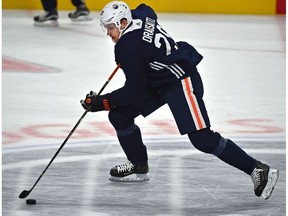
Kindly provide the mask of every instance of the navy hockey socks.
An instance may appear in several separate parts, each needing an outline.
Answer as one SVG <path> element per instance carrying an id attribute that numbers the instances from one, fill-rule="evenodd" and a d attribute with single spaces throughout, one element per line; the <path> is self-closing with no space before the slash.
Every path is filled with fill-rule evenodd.
<path id="1" fill-rule="evenodd" d="M 227 140 L 226 145 L 222 152 L 217 157 L 228 164 L 237 168 L 250 175 L 255 167 L 257 162 L 254 158 L 250 156 L 243 150 L 232 141 L 228 139 Z"/>
<path id="2" fill-rule="evenodd" d="M 214 155 L 220 159 L 228 164 L 237 168 L 250 175 L 255 167 L 256 165 L 256 160 L 250 156 L 243 150 L 232 141 L 228 139 L 223 138 L 219 133 L 212 131 L 209 127 L 201 130 L 187 134 L 190 140 L 194 147 L 203 152 Z"/>
<path id="3" fill-rule="evenodd" d="M 134 124 L 131 125 L 131 126 L 126 129 L 122 130 L 117 130 L 117 134 L 119 142 L 129 161 L 130 161 L 134 164 L 138 165 L 142 165 L 147 164 L 148 159 L 147 155 L 147 151 L 146 147 L 143 143 L 141 135 L 141 132 L 138 126 Z"/>

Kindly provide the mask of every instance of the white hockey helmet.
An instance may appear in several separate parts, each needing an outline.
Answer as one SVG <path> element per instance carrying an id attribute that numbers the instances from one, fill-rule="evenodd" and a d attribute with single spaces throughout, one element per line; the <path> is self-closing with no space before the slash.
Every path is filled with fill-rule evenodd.
<path id="1" fill-rule="evenodd" d="M 128 25 L 130 24 L 132 20 L 132 16 L 131 11 L 129 7 L 125 2 L 121 1 L 113 1 L 109 3 L 102 9 L 102 10 L 100 14 L 100 26 L 102 27 L 103 31 L 107 25 L 111 24 L 115 24 L 116 26 L 120 31 L 121 21 L 123 18 L 127 19 Z"/>

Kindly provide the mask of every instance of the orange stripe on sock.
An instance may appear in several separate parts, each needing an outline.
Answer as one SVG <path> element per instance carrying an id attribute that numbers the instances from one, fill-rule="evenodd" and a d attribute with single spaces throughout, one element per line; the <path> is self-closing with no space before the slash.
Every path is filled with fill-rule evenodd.
<path id="1" fill-rule="evenodd" d="M 192 106 L 194 114 L 195 114 L 198 125 L 199 125 L 200 129 L 203 129 L 204 128 L 202 123 L 198 112 L 197 111 L 197 110 L 194 99 L 191 92 L 192 92 L 188 81 L 188 78 L 186 78 L 184 79 L 186 90 L 187 88 L 187 92 L 188 94 L 189 100 Z"/>

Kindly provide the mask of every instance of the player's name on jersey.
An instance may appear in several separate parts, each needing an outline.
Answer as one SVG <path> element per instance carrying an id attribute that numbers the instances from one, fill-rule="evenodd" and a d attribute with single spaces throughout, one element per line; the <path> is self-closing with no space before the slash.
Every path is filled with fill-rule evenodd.
<path id="1" fill-rule="evenodd" d="M 155 20 L 152 19 L 148 17 L 146 17 L 144 30 L 142 39 L 147 42 L 151 43 L 153 38 L 155 27 Z"/>

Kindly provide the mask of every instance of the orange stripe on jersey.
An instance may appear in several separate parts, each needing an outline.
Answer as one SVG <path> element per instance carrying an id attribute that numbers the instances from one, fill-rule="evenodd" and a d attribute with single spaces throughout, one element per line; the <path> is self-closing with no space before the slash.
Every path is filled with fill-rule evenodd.
<path id="1" fill-rule="evenodd" d="M 202 121 L 203 121 L 202 117 L 202 113 L 201 115 L 198 105 L 198 103 L 195 96 L 193 95 L 192 90 L 189 83 L 189 78 L 186 78 L 182 81 L 184 81 L 185 88 L 186 90 L 185 95 L 188 100 L 186 101 L 191 104 L 192 110 L 190 111 L 194 113 L 192 113 L 193 118 L 197 118 L 193 120 L 195 121 L 196 120 L 198 125 L 196 125 L 196 128 L 199 129 L 203 129 L 204 127 Z"/>

